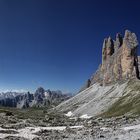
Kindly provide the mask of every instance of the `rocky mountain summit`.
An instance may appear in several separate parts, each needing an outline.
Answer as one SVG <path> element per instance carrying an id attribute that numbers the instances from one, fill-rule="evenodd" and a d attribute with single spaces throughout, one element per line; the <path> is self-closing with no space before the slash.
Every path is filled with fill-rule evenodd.
<path id="1" fill-rule="evenodd" d="M 135 114 L 139 114 L 139 110 L 138 105 L 139 107 L 140 87 L 139 72 L 140 62 L 140 58 L 137 54 L 138 45 L 138 41 L 136 35 L 126 29 L 124 37 L 118 33 L 116 36 L 116 40 L 114 40 L 110 37 L 104 39 L 102 51 L 102 62 L 97 71 L 93 75 L 90 79 L 88 79 L 86 83 L 76 96 L 62 103 L 55 108 L 59 112 L 67 112 L 71 111 L 72 116 L 94 116 L 103 115 L 109 116 L 122 115 L 126 113 Z"/>
<path id="2" fill-rule="evenodd" d="M 88 80 L 85 87 L 89 87 L 95 83 L 100 83 L 101 85 L 105 85 L 114 83 L 120 81 L 126 81 L 127 79 L 134 78 L 134 77 L 139 79 L 138 57 L 137 54 L 138 43 L 137 36 L 133 33 L 126 29 L 124 37 L 119 33 L 117 33 L 115 41 L 110 37 L 104 39 L 102 51 L 102 62 L 95 74 Z"/>
<path id="3" fill-rule="evenodd" d="M 0 96 L 0 106 L 9 107 L 25 108 L 32 107 L 48 107 L 52 105 L 56 105 L 63 101 L 68 99 L 69 97 L 70 99 L 70 95 L 62 93 L 62 92 L 58 90 L 58 91 L 45 90 L 44 88 L 40 87 L 35 91 L 35 93 L 34 94 L 29 92 L 25 93 L 11 92 L 1 93 Z"/>

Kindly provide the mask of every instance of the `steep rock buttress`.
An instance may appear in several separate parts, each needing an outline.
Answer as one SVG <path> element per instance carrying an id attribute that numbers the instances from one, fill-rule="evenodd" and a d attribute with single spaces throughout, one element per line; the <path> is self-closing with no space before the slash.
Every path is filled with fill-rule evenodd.
<path id="1" fill-rule="evenodd" d="M 119 81 L 124 81 L 131 78 L 137 78 L 139 79 L 138 57 L 137 54 L 138 42 L 136 34 L 126 30 L 123 38 L 122 35 L 118 33 L 116 36 L 116 39 L 114 40 L 110 37 L 104 39 L 102 51 L 102 62 L 95 74 L 88 80 L 88 84 L 86 84 L 86 88 L 87 88 L 95 83 L 100 83 L 101 85 L 105 85 L 114 83 Z M 85 85 L 84 88 L 85 90 Z"/>

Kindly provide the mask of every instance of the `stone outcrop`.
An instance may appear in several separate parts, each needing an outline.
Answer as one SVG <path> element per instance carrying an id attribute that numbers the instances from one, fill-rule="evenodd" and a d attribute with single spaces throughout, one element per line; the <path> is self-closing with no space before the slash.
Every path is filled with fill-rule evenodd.
<path id="1" fill-rule="evenodd" d="M 111 37 L 104 39 L 102 51 L 102 63 L 99 67 L 95 74 L 91 77 L 90 82 L 91 80 L 91 85 L 97 82 L 104 85 L 114 83 L 118 81 L 122 81 L 126 80 L 130 78 L 138 78 L 139 80 L 139 70 L 138 66 L 139 66 L 138 62 L 137 49 L 138 45 L 138 41 L 136 36 L 135 33 L 129 32 L 131 31 L 126 30 L 125 33 L 124 37 L 122 37 L 122 35 L 118 33 L 115 40 L 114 41 Z"/>

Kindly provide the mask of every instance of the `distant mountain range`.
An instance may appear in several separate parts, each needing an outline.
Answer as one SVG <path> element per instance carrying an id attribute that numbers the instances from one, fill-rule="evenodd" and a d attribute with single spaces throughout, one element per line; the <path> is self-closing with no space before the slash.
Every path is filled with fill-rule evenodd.
<path id="1" fill-rule="evenodd" d="M 24 92 L 20 92 L 22 93 L 16 92 L 10 92 L 0 93 L 0 106 L 9 107 L 21 108 L 36 107 L 46 107 L 55 106 L 64 101 L 70 98 L 71 96 L 71 94 L 62 93 L 62 91 L 58 90 L 57 91 L 45 90 L 44 88 L 40 87 L 34 92 L 36 93 Z"/>

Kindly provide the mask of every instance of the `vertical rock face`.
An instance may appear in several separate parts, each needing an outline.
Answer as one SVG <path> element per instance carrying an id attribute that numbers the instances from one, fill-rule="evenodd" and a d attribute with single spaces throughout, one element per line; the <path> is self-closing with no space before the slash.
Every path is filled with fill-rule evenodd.
<path id="1" fill-rule="evenodd" d="M 124 38 L 119 34 L 116 35 L 116 39 L 115 41 L 110 37 L 105 39 L 103 43 L 102 56 L 102 63 L 99 67 L 95 74 L 94 74 L 90 80 L 92 84 L 97 82 L 103 84 L 110 84 L 114 82 L 121 81 L 134 77 L 139 78 L 139 74 L 138 61 L 137 53 L 138 41 L 136 36 L 135 33 L 129 32 L 131 31 L 126 30 L 125 33 Z"/>

